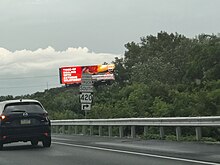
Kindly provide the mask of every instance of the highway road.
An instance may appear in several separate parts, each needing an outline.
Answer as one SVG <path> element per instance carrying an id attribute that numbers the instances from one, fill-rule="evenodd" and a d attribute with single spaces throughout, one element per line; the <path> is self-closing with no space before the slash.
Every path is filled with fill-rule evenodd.
<path id="1" fill-rule="evenodd" d="M 109 138 L 97 137 L 66 135 L 53 135 L 52 146 L 49 148 L 43 148 L 41 143 L 36 147 L 32 147 L 30 143 L 13 143 L 5 145 L 3 151 L 0 151 L 0 164 L 3 165 L 71 165 L 178 165 L 192 165 L 200 164 L 209 165 L 220 164 L 220 144 L 207 144 L 191 142 L 173 142 L 149 140 L 148 141 L 127 139 Z"/>

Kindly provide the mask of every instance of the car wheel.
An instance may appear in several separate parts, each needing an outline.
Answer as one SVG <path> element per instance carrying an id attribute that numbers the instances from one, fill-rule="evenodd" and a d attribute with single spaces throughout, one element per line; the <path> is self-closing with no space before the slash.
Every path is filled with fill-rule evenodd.
<path id="1" fill-rule="evenodd" d="M 43 147 L 50 147 L 51 145 L 51 137 L 47 137 L 43 139 L 42 144 L 43 142 Z"/>
<path id="2" fill-rule="evenodd" d="M 34 139 L 35 140 L 31 140 L 32 147 L 33 146 L 37 146 L 38 144 L 38 140 Z"/>
<path id="3" fill-rule="evenodd" d="M 3 144 L 0 140 L 0 150 L 3 150 Z"/>

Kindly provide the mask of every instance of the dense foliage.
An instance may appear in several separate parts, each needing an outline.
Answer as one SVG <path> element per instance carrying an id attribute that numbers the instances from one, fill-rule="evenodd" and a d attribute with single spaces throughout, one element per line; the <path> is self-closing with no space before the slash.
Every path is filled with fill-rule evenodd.
<path id="1" fill-rule="evenodd" d="M 94 100 L 92 109 L 87 116 L 91 118 L 112 118 L 135 117 L 150 117 L 195 116 L 199 116 L 220 115 L 220 36 L 202 34 L 195 38 L 191 39 L 179 34 L 169 34 L 165 32 L 161 32 L 154 36 L 142 37 L 140 43 L 131 42 L 125 45 L 126 49 L 123 59 L 115 58 L 116 69 L 115 73 L 116 77 L 116 81 L 111 84 L 101 84 L 97 85 L 94 94 Z M 80 118 L 84 118 L 84 112 L 80 111 L 79 95 L 79 91 L 78 87 L 60 88 L 52 89 L 30 95 L 22 96 L 24 98 L 31 98 L 41 101 L 50 114 L 53 119 Z M 0 100 L 15 99 L 11 96 L 0 97 Z"/>

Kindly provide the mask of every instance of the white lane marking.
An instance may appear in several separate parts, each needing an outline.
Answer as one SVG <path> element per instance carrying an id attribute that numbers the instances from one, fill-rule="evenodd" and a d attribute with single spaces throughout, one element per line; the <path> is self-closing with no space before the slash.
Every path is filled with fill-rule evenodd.
<path id="1" fill-rule="evenodd" d="M 69 141 L 74 141 L 74 140 L 63 138 L 52 137 L 52 140 L 56 140 Z"/>
<path id="2" fill-rule="evenodd" d="M 73 144 L 58 142 L 51 142 L 55 144 L 68 146 L 84 148 L 91 149 L 106 151 L 113 152 L 129 154 L 137 155 L 142 156 L 152 157 L 156 158 L 167 159 L 171 160 L 182 161 L 186 162 L 202 164 L 209 165 L 219 165 L 219 163 L 215 163 L 211 162 L 201 161 L 188 159 L 180 158 L 165 156 L 150 154 L 135 152 L 121 150 L 117 150 L 105 148 L 98 147 L 88 146 Z"/>

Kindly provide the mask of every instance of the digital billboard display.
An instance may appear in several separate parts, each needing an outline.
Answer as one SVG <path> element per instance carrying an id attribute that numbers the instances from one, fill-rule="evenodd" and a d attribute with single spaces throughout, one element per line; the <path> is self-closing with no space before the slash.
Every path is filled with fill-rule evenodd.
<path id="1" fill-rule="evenodd" d="M 107 65 L 100 65 L 82 66 L 75 66 L 63 67 L 59 68 L 60 74 L 60 83 L 63 84 L 80 84 L 81 82 L 82 74 L 84 73 L 91 74 L 94 81 L 102 81 L 111 80 L 115 80 L 115 78 L 113 72 L 115 68 L 115 65 L 113 64 L 109 64 Z"/>

